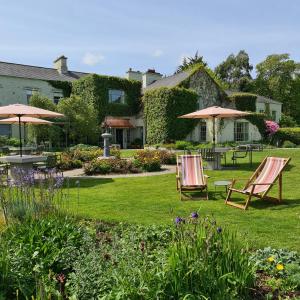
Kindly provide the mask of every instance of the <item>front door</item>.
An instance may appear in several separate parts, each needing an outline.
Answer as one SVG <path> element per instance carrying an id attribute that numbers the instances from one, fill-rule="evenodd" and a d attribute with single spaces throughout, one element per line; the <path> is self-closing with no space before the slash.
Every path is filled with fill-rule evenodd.
<path id="1" fill-rule="evenodd" d="M 116 129 L 116 143 L 120 145 L 121 148 L 123 148 L 123 129 Z"/>

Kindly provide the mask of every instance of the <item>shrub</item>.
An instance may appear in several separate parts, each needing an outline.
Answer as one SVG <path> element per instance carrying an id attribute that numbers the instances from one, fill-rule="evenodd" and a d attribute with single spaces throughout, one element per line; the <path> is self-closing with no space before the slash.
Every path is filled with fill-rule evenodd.
<path id="1" fill-rule="evenodd" d="M 1 241 L 0 246 L 2 251 L 6 253 L 6 263 L 7 269 L 1 271 L 6 283 L 4 289 L 7 294 L 7 299 L 16 299 L 14 294 L 17 289 L 21 295 L 29 299 L 33 295 L 38 293 L 37 289 L 41 286 L 49 292 L 53 288 L 58 287 L 57 275 L 61 275 L 63 279 L 72 269 L 72 264 L 78 256 L 80 247 L 85 243 L 85 233 L 84 229 L 76 224 L 73 219 L 67 217 L 49 216 L 38 220 L 30 219 L 20 224 L 11 225 L 1 236 Z"/>
<path id="2" fill-rule="evenodd" d="M 156 150 L 157 153 L 159 157 L 161 164 L 168 164 L 172 165 L 176 164 L 176 154 L 173 152 L 166 150 Z"/>
<path id="3" fill-rule="evenodd" d="M 282 145 L 283 148 L 294 148 L 297 146 L 295 144 L 290 141 L 284 141 Z"/>
<path id="4" fill-rule="evenodd" d="M 100 148 L 97 146 L 85 144 L 78 144 L 76 145 L 71 147 L 68 149 L 72 152 L 76 150 L 96 150 Z"/>
<path id="5" fill-rule="evenodd" d="M 176 87 L 174 88 L 169 88 L 163 87 L 158 89 L 153 89 L 146 91 L 143 98 L 145 122 L 147 129 L 147 143 L 153 144 L 166 142 L 170 140 L 183 139 L 195 127 L 197 123 L 195 120 L 179 119 L 178 116 L 195 111 L 197 107 L 197 101 L 198 97 L 197 93 L 191 90 Z"/>
<path id="6" fill-rule="evenodd" d="M 136 173 L 140 171 L 135 167 L 131 161 L 124 159 L 116 158 L 112 158 L 106 159 L 96 158 L 89 162 L 84 165 L 84 170 L 85 174 L 89 175 L 96 174 L 102 174 L 115 173 L 119 174 L 132 173 Z"/>
<path id="7" fill-rule="evenodd" d="M 69 170 L 77 168 L 81 168 L 82 167 L 82 163 L 80 160 L 76 159 L 75 160 L 70 152 L 65 152 L 60 155 L 60 160 L 57 165 L 59 169 L 64 170 Z"/>
<path id="8" fill-rule="evenodd" d="M 20 142 L 19 143 L 19 139 L 13 138 L 9 138 L 6 136 L 0 136 L 0 146 L 7 146 L 7 145 L 11 146 L 15 146 L 15 147 L 19 146 Z"/>
<path id="9" fill-rule="evenodd" d="M 297 124 L 296 120 L 292 117 L 288 115 L 282 113 L 281 116 L 281 118 L 279 122 L 280 127 L 296 127 L 297 125 Z"/>
<path id="10" fill-rule="evenodd" d="M 161 170 L 161 159 L 159 155 L 159 151 L 147 150 L 138 150 L 134 157 L 134 162 L 135 166 L 144 170 L 144 171 L 151 172 L 157 171 Z"/>
<path id="11" fill-rule="evenodd" d="M 281 128 L 274 134 L 274 138 L 278 140 L 280 144 L 287 140 L 297 145 L 299 145 L 300 143 L 300 127 L 296 127 L 294 128 Z"/>

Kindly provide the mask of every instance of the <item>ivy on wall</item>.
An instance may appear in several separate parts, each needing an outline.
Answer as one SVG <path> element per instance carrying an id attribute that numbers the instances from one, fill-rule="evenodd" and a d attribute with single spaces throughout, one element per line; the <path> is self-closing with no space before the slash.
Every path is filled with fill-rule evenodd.
<path id="1" fill-rule="evenodd" d="M 48 83 L 53 87 L 57 89 L 58 89 L 62 90 L 64 99 L 65 98 L 68 97 L 70 97 L 72 90 L 72 83 L 67 81 L 57 81 L 49 80 Z"/>
<path id="2" fill-rule="evenodd" d="M 243 111 L 247 111 L 256 112 L 256 103 L 257 95 L 249 93 L 244 93 L 238 92 L 240 93 L 234 93 L 229 96 L 228 95 L 229 100 L 235 103 L 236 109 Z"/>
<path id="3" fill-rule="evenodd" d="M 160 87 L 162 88 L 147 90 L 143 97 L 144 111 L 144 115 L 147 132 L 147 143 L 154 144 L 168 142 L 174 140 L 179 140 L 184 138 L 193 130 L 197 123 L 197 121 L 192 119 L 179 119 L 178 116 L 195 111 L 197 107 L 197 101 L 198 95 L 193 91 L 183 88 L 177 88 L 179 87 L 172 88 Z"/>
<path id="4" fill-rule="evenodd" d="M 98 114 L 99 122 L 102 122 L 107 115 L 114 116 L 129 116 L 137 114 L 141 107 L 141 83 L 137 81 L 116 77 L 91 74 L 73 82 L 72 93 L 92 102 L 97 110 Z M 122 90 L 125 92 L 125 103 L 109 103 L 109 89 Z"/>
<path id="5" fill-rule="evenodd" d="M 266 135 L 266 124 L 265 126 L 266 115 L 262 113 L 253 113 L 244 117 L 243 118 L 247 119 L 249 122 L 257 127 L 259 132 L 263 139 Z"/>

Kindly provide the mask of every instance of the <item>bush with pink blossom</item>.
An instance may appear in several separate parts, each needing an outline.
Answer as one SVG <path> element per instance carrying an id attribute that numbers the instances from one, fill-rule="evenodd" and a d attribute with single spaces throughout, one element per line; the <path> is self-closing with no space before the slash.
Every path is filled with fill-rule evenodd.
<path id="1" fill-rule="evenodd" d="M 266 133 L 269 137 L 275 134 L 279 129 L 279 125 L 275 121 L 267 120 L 265 122 L 266 129 Z"/>

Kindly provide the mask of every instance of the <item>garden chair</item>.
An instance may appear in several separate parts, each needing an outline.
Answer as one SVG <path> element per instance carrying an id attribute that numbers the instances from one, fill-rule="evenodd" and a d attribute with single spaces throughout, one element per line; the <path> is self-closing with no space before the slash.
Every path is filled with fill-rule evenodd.
<path id="1" fill-rule="evenodd" d="M 203 166 L 202 159 L 201 155 L 181 155 L 177 157 L 177 166 L 176 170 L 177 176 L 176 175 L 177 183 L 177 190 L 180 194 L 180 198 L 182 201 L 182 196 L 183 192 L 190 192 L 198 190 L 206 192 L 206 200 L 208 200 L 208 195 L 207 180 L 208 176 L 204 175 L 203 170 Z"/>
<path id="2" fill-rule="evenodd" d="M 246 210 L 252 198 L 253 197 L 280 202 L 282 201 L 282 173 L 284 169 L 289 162 L 291 158 L 266 157 L 251 177 L 246 183 L 243 189 L 235 189 L 233 186 L 237 180 L 233 180 L 233 181 L 229 189 L 225 203 L 232 206 Z M 238 204 L 231 201 L 231 196 L 232 192 L 240 193 L 248 196 L 245 205 Z M 278 198 L 274 197 L 267 196 L 268 193 L 278 180 Z"/>

